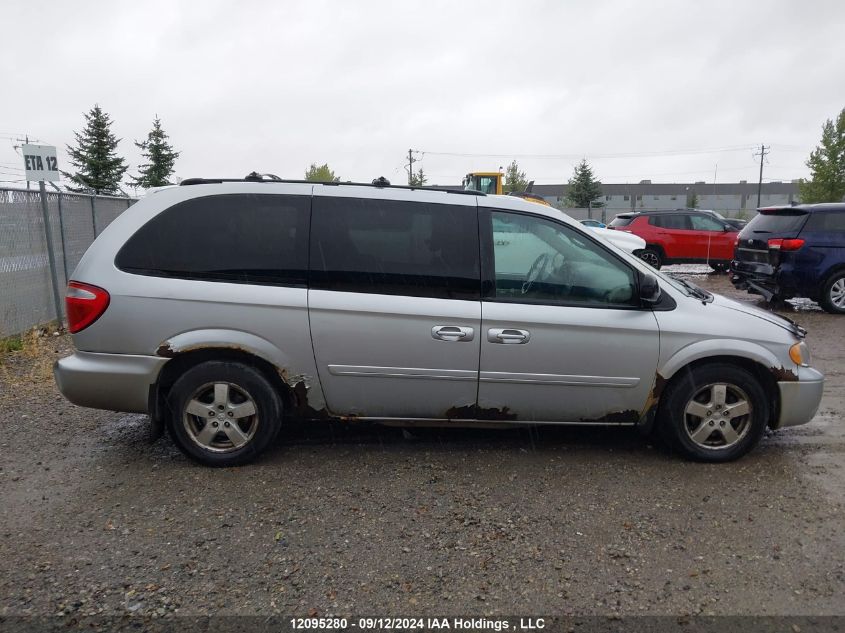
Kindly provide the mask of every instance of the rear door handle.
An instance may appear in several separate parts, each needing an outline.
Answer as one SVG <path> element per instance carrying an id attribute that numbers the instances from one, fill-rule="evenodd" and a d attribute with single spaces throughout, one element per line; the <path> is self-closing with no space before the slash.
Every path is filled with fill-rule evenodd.
<path id="1" fill-rule="evenodd" d="M 434 339 L 453 342 L 466 342 L 471 341 L 474 337 L 474 328 L 445 325 L 437 325 L 432 328 L 431 334 Z"/>
<path id="2" fill-rule="evenodd" d="M 524 344 L 530 341 L 530 333 L 526 330 L 505 328 L 505 329 L 493 328 L 488 330 L 487 339 L 490 343 L 507 344 Z"/>

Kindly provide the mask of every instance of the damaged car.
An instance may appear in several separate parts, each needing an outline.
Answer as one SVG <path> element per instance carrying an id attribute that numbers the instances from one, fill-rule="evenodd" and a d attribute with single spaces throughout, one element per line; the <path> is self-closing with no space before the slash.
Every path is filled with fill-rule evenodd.
<path id="1" fill-rule="evenodd" d="M 148 414 L 155 428 L 164 426 L 183 453 L 204 464 L 227 467 L 251 461 L 273 444 L 282 425 L 292 418 L 444 425 L 511 425 L 564 424 L 638 427 L 644 434 L 656 430 L 680 453 L 699 461 L 722 462 L 738 458 L 756 445 L 766 430 L 810 422 L 820 403 L 824 376 L 812 366 L 804 331 L 791 321 L 667 276 L 552 207 L 476 192 L 343 183 L 306 183 L 253 174 L 243 179 L 192 179 L 142 198 L 107 227 L 85 254 L 69 281 L 66 298 L 68 322 L 76 352 L 56 362 L 55 377 L 64 397 L 81 406 Z"/>
<path id="2" fill-rule="evenodd" d="M 730 278 L 735 287 L 763 296 L 768 301 L 781 301 L 796 297 L 807 297 L 818 302 L 825 311 L 835 314 L 845 314 L 845 204 L 827 203 L 821 204 L 761 208 L 758 213 L 737 237 L 734 257 L 730 269 Z"/>

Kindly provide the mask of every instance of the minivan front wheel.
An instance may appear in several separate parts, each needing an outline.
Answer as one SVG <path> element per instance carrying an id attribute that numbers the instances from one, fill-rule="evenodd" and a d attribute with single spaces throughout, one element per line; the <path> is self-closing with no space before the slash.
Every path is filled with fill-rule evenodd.
<path id="1" fill-rule="evenodd" d="M 204 464 L 215 466 L 229 466 L 243 464 L 257 457 L 278 435 L 282 410 L 281 399 L 271 383 L 256 369 L 240 363 L 225 361 L 209 361 L 189 369 L 173 384 L 168 399 L 168 429 L 177 446 L 188 456 Z"/>
<path id="2" fill-rule="evenodd" d="M 723 364 L 713 364 L 694 367 L 669 386 L 660 409 L 660 428 L 663 435 L 672 446 L 688 457 L 699 461 L 716 462 L 730 461 L 743 455 L 756 445 L 764 433 L 769 417 L 769 405 L 764 389 L 754 375 L 740 367 Z"/>
<path id="3" fill-rule="evenodd" d="M 845 271 L 838 271 L 829 277 L 823 288 L 820 299 L 820 303 L 824 310 L 830 313 L 839 314 L 845 314 Z"/>

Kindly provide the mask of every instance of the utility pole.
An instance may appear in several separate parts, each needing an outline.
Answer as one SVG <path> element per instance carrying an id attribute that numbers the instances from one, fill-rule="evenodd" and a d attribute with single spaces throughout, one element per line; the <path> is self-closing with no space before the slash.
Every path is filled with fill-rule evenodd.
<path id="1" fill-rule="evenodd" d="M 412 184 L 414 170 L 413 169 L 413 165 L 415 161 L 413 154 L 413 150 L 409 148 L 408 153 L 409 164 L 408 167 L 408 185 Z"/>
<path id="2" fill-rule="evenodd" d="M 761 147 L 759 152 L 760 160 L 759 178 L 758 182 L 757 201 L 757 208 L 760 208 L 761 204 L 762 182 L 763 166 L 765 157 L 771 148 L 761 143 Z M 757 155 L 755 152 L 755 156 Z"/>
<path id="3" fill-rule="evenodd" d="M 28 146 L 29 143 L 29 140 L 28 135 L 29 134 L 25 135 L 25 142 Z M 30 182 L 31 181 L 27 180 L 27 189 L 29 192 L 30 188 Z M 61 320 L 60 318 L 59 316 L 59 320 Z"/>

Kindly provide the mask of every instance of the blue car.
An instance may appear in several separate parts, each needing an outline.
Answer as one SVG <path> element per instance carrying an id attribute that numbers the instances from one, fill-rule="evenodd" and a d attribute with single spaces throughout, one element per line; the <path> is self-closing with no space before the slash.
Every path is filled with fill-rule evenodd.
<path id="1" fill-rule="evenodd" d="M 763 208 L 738 235 L 731 267 L 731 281 L 738 288 L 763 296 L 768 300 L 783 300 L 795 297 L 808 297 L 816 301 L 829 313 L 845 314 L 845 203 L 821 204 Z"/>
<path id="2" fill-rule="evenodd" d="M 597 220 L 591 219 L 585 219 L 580 221 L 581 224 L 589 227 L 598 228 L 606 228 L 606 224 L 603 223 Z"/>

